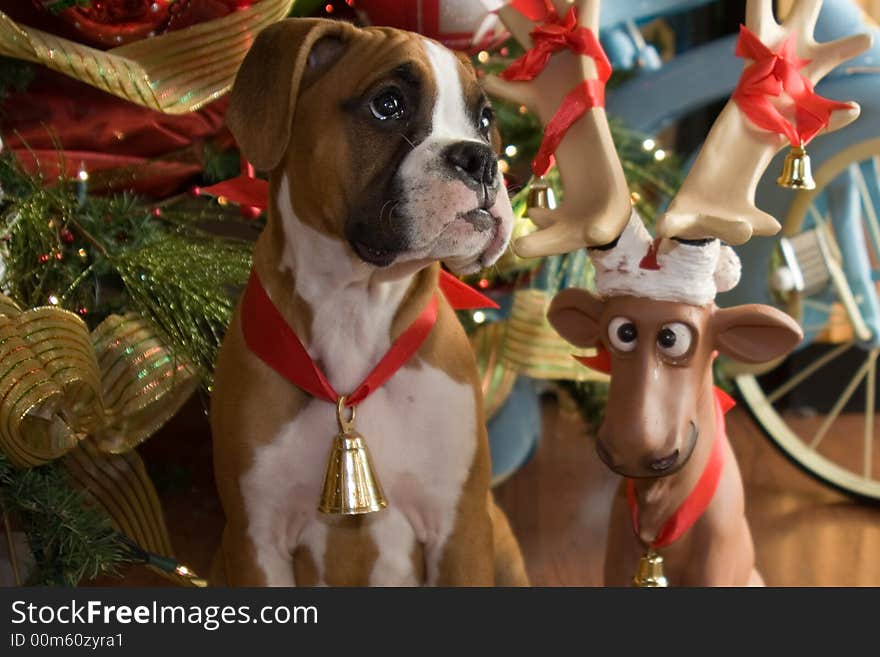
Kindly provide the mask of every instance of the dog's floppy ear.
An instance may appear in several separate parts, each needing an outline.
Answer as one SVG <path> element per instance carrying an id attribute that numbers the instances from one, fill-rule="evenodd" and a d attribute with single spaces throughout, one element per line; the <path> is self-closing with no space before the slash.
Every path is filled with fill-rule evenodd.
<path id="1" fill-rule="evenodd" d="M 226 121 L 243 154 L 258 170 L 271 171 L 280 164 L 289 143 L 296 101 L 303 80 L 311 70 L 327 66 L 335 60 L 344 48 L 343 43 L 355 28 L 343 22 L 318 19 L 287 19 L 274 24 L 260 32 L 239 69 L 231 92 Z"/>

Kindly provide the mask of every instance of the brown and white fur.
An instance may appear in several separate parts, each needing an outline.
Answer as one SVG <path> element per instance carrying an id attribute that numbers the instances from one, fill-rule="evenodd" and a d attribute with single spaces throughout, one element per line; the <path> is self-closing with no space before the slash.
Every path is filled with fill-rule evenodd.
<path id="1" fill-rule="evenodd" d="M 498 144 L 487 102 L 469 63 L 434 42 L 406 32 L 315 20 L 287 20 L 262 31 L 240 69 L 232 94 L 228 122 L 245 155 L 259 168 L 271 172 L 269 218 L 255 248 L 254 266 L 271 299 L 337 391 L 353 391 L 436 292 L 440 260 L 458 272 L 472 272 L 492 264 L 507 247 L 513 217 L 493 150 Z M 518 545 L 489 491 L 490 462 L 480 388 L 474 358 L 462 328 L 449 305 L 441 295 L 437 323 L 415 357 L 358 406 L 357 430 L 365 437 L 388 500 L 388 509 L 355 518 L 324 516 L 316 508 L 331 441 L 337 429 L 335 406 L 306 395 L 249 352 L 243 339 L 239 304 L 218 357 L 211 413 L 217 483 L 227 520 L 215 580 L 233 585 L 527 585 Z M 374 111 L 403 105 L 401 114 L 381 119 Z"/>

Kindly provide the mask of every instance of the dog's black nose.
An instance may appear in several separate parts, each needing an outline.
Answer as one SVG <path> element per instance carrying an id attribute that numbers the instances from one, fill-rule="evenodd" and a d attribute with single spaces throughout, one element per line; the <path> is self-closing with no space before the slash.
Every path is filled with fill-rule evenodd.
<path id="1" fill-rule="evenodd" d="M 498 165 L 496 155 L 488 145 L 473 141 L 461 141 L 446 148 L 444 155 L 446 161 L 455 175 L 471 188 L 493 187 L 496 179 Z"/>

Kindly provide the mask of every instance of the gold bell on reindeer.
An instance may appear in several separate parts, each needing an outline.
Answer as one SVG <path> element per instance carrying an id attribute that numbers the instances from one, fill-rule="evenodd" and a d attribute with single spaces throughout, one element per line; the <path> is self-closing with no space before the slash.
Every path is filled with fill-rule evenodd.
<path id="1" fill-rule="evenodd" d="M 655 588 L 669 587 L 663 571 L 663 558 L 651 548 L 648 553 L 640 558 L 637 572 L 633 579 L 633 583 L 636 587 Z"/>
<path id="2" fill-rule="evenodd" d="M 527 205 L 526 216 L 530 216 L 530 211 L 535 208 L 548 209 L 554 209 L 556 205 L 555 195 L 551 186 L 546 182 L 545 178 L 542 176 L 533 180 L 529 187 L 526 204 Z"/>
<path id="3" fill-rule="evenodd" d="M 816 188 L 816 184 L 812 176 L 810 158 L 805 149 L 803 142 L 798 146 L 793 146 L 785 158 L 782 174 L 777 179 L 777 184 L 786 188 L 798 190 L 812 190 Z"/>
<path id="4" fill-rule="evenodd" d="M 370 455 L 363 437 L 354 430 L 356 407 L 352 406 L 350 410 L 350 418 L 346 419 L 345 396 L 339 398 L 337 405 L 337 417 L 341 431 L 334 439 L 328 462 L 318 509 L 322 513 L 336 515 L 356 515 L 376 512 L 386 507 L 387 503 L 382 487 L 373 469 Z"/>

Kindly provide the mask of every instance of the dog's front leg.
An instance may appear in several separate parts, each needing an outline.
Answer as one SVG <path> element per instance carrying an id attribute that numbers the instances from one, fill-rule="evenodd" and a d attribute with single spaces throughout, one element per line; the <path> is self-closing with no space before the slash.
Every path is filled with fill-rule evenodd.
<path id="1" fill-rule="evenodd" d="M 294 586 L 295 582 L 292 558 L 289 552 L 276 545 L 271 541 L 255 541 L 244 527 L 239 526 L 235 523 L 228 523 L 224 530 L 222 541 L 222 557 L 223 577 L 227 586 Z"/>
<path id="2" fill-rule="evenodd" d="M 429 581 L 438 586 L 494 586 L 494 578 L 493 537 L 490 519 L 487 508 L 483 505 L 473 509 L 461 509 L 453 531 L 443 545 L 427 543 L 425 551 L 428 567 Z"/>

